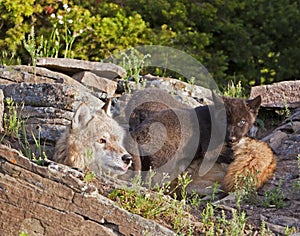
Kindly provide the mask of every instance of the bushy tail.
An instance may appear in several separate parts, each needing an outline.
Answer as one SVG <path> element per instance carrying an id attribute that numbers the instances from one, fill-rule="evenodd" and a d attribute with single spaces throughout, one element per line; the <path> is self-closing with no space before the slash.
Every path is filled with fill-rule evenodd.
<path id="1" fill-rule="evenodd" d="M 223 183 L 223 187 L 225 191 L 230 192 L 235 191 L 237 187 L 243 186 L 245 182 L 245 178 L 253 178 L 253 183 L 256 189 L 260 188 L 272 175 L 274 172 L 277 164 L 276 159 L 271 149 L 268 144 L 261 141 L 254 140 L 250 140 L 250 143 L 241 147 L 238 147 L 235 151 L 235 158 L 234 162 L 229 165 Z"/>

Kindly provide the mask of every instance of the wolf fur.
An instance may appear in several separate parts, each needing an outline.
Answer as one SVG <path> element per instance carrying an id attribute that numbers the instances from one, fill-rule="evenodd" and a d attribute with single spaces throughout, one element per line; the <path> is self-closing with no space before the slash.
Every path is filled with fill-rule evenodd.
<path id="1" fill-rule="evenodd" d="M 194 109 L 183 105 L 176 101 L 173 102 L 174 107 L 166 107 L 163 103 L 153 102 L 145 103 L 135 109 L 131 115 L 129 122 L 131 125 L 131 134 L 134 140 L 140 145 L 151 142 L 153 146 L 162 144 L 160 151 L 151 156 L 147 155 L 145 156 L 141 153 L 142 166 L 143 170 L 155 169 L 172 159 L 175 152 L 178 151 L 178 142 L 188 143 L 189 139 L 196 138 L 196 133 L 200 135 L 197 152 L 195 153 L 195 157 L 204 157 L 206 153 L 212 138 L 220 138 L 215 145 L 223 145 L 224 140 L 228 147 L 237 142 L 244 136 L 245 136 L 254 123 L 260 105 L 261 99 L 259 95 L 256 99 L 249 100 L 214 96 L 214 100 L 217 106 L 212 108 L 209 106 L 199 106 Z M 158 123 L 162 124 L 168 135 L 165 144 L 167 145 L 162 145 L 163 138 L 161 136 L 163 128 L 156 128 L 150 125 Z M 219 158 L 220 162 L 230 163 L 232 160 L 230 156 L 224 155 Z M 220 120 L 219 111 L 223 108 L 227 114 L 223 116 L 228 120 Z M 186 127 L 181 127 L 182 123 L 178 121 L 183 117 L 184 123 L 192 122 Z M 222 140 L 222 130 L 226 124 L 226 136 Z M 196 114 L 196 122 L 191 120 L 191 114 Z M 214 126 L 216 126 L 214 135 L 211 133 Z M 146 150 L 146 153 L 152 153 L 151 150 Z M 151 126 L 152 133 L 149 132 Z"/>
<path id="2" fill-rule="evenodd" d="M 202 195 L 211 194 L 213 190 L 212 189 L 213 184 L 217 182 L 220 184 L 220 188 L 226 192 L 231 192 L 243 186 L 246 178 L 254 178 L 253 187 L 257 189 L 261 187 L 267 180 L 271 178 L 276 168 L 276 158 L 268 144 L 262 141 L 247 137 L 242 137 L 239 142 L 233 145 L 232 150 L 233 150 L 230 158 L 234 161 L 229 164 L 216 162 L 210 170 L 203 176 L 199 176 L 198 173 L 199 166 L 203 159 L 198 159 L 191 164 L 187 169 L 188 174 L 191 176 L 192 182 L 188 185 L 187 190 L 190 193 L 194 191 Z"/>
<path id="3" fill-rule="evenodd" d="M 127 172 L 132 163 L 132 158 L 123 146 L 123 139 L 125 132 L 117 122 L 106 113 L 110 110 L 107 104 L 105 108 L 92 115 L 87 105 L 81 104 L 76 111 L 70 126 L 62 135 L 56 144 L 55 152 L 53 160 L 60 163 L 76 168 L 84 170 L 86 168 L 95 173 L 98 174 L 102 171 L 116 175 L 121 175 Z"/>
<path id="4" fill-rule="evenodd" d="M 141 148 L 140 153 L 142 171 L 146 171 L 150 169 L 156 170 L 170 161 L 174 162 L 173 166 L 168 166 L 163 169 L 170 174 L 176 169 L 182 172 L 185 170 L 192 175 L 192 182 L 190 186 L 199 186 L 196 188 L 201 189 L 215 182 L 223 183 L 224 177 L 224 190 L 231 191 L 234 184 L 238 167 L 244 163 L 248 163 L 249 166 L 245 165 L 242 172 L 247 172 L 247 167 L 252 174 L 253 162 L 259 163 L 257 164 L 258 171 L 265 172 L 266 168 L 260 163 L 263 163 L 263 152 L 254 154 L 252 162 L 248 158 L 245 146 L 237 144 L 250 142 L 249 147 L 249 154 L 256 144 L 262 148 L 268 146 L 258 141 L 250 139 L 244 137 L 248 132 L 255 121 L 260 106 L 261 100 L 260 96 L 250 100 L 215 96 L 212 98 L 217 105 L 212 110 L 210 106 L 200 106 L 194 109 L 185 107 L 174 102 L 173 110 L 157 102 L 149 102 L 138 107 L 130 116 L 134 119 L 131 123 L 131 134 L 136 142 L 141 146 L 150 142 L 149 149 Z M 208 172 L 203 176 L 199 176 L 199 166 L 206 157 L 206 153 L 213 150 L 208 150 L 209 144 L 212 137 L 212 130 L 213 126 L 217 126 L 216 131 L 222 130 L 225 122 L 226 128 L 224 139 L 217 140 L 215 147 L 219 146 L 223 146 L 222 151 L 216 162 Z M 194 138 L 197 132 L 200 136 L 197 150 L 193 157 L 185 157 L 185 153 L 184 146 Z M 189 114 L 196 112 L 197 118 L 198 130 L 194 124 L 185 127 L 181 127 L 182 123 L 178 122 L 178 117 L 183 117 L 189 123 Z M 222 108 L 222 103 L 224 103 L 223 110 L 225 106 L 226 121 L 220 119 L 219 112 Z M 186 158 L 190 158 L 194 161 L 187 167 L 180 165 Z M 264 174 L 262 181 L 256 186 L 259 187 L 269 178 Z M 271 164 L 269 169 L 269 173 L 273 172 L 276 165 Z M 174 158 L 177 153 L 181 153 L 182 158 L 178 159 Z M 162 138 L 162 130 L 166 131 L 167 136 Z M 160 123 L 162 126 L 157 128 L 151 125 Z M 269 160 L 274 160 L 273 156 L 270 153 Z M 230 167 L 227 171 L 228 163 Z M 154 149 L 158 151 L 153 152 Z"/>
<path id="5" fill-rule="evenodd" d="M 229 165 L 225 176 L 222 185 L 226 192 L 231 192 L 235 190 L 236 186 L 242 186 L 244 181 L 243 178 L 246 177 L 254 177 L 254 187 L 259 188 L 272 176 L 276 168 L 277 162 L 272 150 L 267 143 L 247 137 L 243 137 L 233 148 L 233 157 L 234 161 Z"/>

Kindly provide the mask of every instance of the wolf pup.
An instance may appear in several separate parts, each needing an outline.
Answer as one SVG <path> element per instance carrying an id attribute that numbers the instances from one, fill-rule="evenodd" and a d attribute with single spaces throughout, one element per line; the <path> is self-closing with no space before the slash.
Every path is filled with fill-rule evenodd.
<path id="1" fill-rule="evenodd" d="M 245 136 L 252 126 L 256 118 L 261 101 L 261 97 L 259 96 L 251 100 L 213 96 L 214 102 L 218 104 L 213 110 L 208 106 L 199 106 L 194 109 L 189 107 L 183 107 L 183 105 L 178 105 L 178 101 L 173 101 L 174 107 L 167 109 L 158 103 L 152 103 L 142 104 L 140 108 L 147 108 L 147 112 L 139 108 L 134 110 L 130 117 L 141 117 L 141 114 L 148 114 L 131 125 L 131 134 L 138 144 L 143 144 L 148 142 L 152 136 L 152 147 L 157 143 L 158 146 L 162 144 L 161 128 L 151 130 L 155 133 L 148 133 L 152 124 L 158 123 L 162 123 L 168 135 L 165 145 L 157 153 L 152 156 L 141 156 L 143 170 L 147 170 L 151 167 L 153 169 L 157 168 L 172 159 L 172 155 L 178 151 L 179 143 L 185 144 L 189 142 L 188 137 L 191 139 L 195 138 L 197 132 L 200 137 L 198 145 L 198 149 L 195 155 L 195 158 L 204 157 L 206 153 L 212 138 L 218 138 L 215 146 L 219 145 L 223 145 L 225 139 L 226 147 L 230 147 L 244 136 Z M 189 123 L 190 118 L 193 113 L 197 114 L 196 120 L 197 124 L 193 121 L 185 127 L 181 127 L 182 123 L 180 123 L 178 118 L 184 117 L 185 123 Z M 227 155 L 227 150 L 225 150 L 225 154 L 219 158 L 219 162 L 229 163 L 233 161 L 232 155 Z M 223 108 L 225 111 L 224 120 L 219 121 L 219 110 Z M 223 128 L 226 132 L 223 139 L 218 136 L 218 129 L 221 133 Z M 217 127 L 212 135 L 213 125 Z M 145 153 L 151 153 L 148 149 Z"/>
<path id="2" fill-rule="evenodd" d="M 195 136 L 197 132 L 200 133 L 200 137 L 197 150 L 192 163 L 193 171 L 191 186 L 195 184 L 203 187 L 215 181 L 221 182 L 226 174 L 226 165 L 241 160 L 235 157 L 233 146 L 239 142 L 248 132 L 252 126 L 257 116 L 261 101 L 260 96 L 250 100 L 215 96 L 214 94 L 213 99 L 216 105 L 213 110 L 208 106 L 200 106 L 196 108 L 183 108 L 174 103 L 175 109 L 166 109 L 164 106 L 159 112 L 159 104 L 153 103 L 142 105 L 142 108 L 147 108 L 148 111 L 154 110 L 153 114 L 148 114 L 137 122 L 138 124 L 132 126 L 131 134 L 138 144 L 143 144 L 153 142 L 149 146 L 150 150 L 145 149 L 141 150 L 140 155 L 142 166 L 142 170 L 146 171 L 151 168 L 155 170 L 171 160 L 175 162 L 179 160 L 174 159 L 174 154 L 181 153 L 184 158 L 186 150 L 184 150 L 185 144 L 189 143 Z M 218 134 L 218 129 L 223 129 L 226 124 L 224 139 L 217 139 L 215 147 L 224 145 L 224 147 L 217 160 L 216 166 L 212 166 L 212 171 L 208 171 L 206 175 L 202 176 L 198 175 L 199 171 L 196 170 L 201 163 L 206 153 L 213 150 L 208 150 L 209 144 L 212 138 Z M 185 127 L 180 127 L 178 120 L 178 114 L 188 121 L 189 114 L 196 112 L 198 125 L 199 129 L 196 129 L 195 123 Z M 221 110 L 223 105 L 226 115 L 224 116 L 227 120 L 220 120 L 219 111 L 219 107 Z M 137 117 L 146 112 L 140 109 L 136 109 L 132 116 Z M 157 123 L 163 124 L 163 127 L 150 129 L 151 125 Z M 166 129 L 167 137 L 161 137 L 163 128 Z M 161 149 L 157 148 L 158 152 L 153 152 L 149 155 L 156 145 L 161 147 Z M 212 129 L 214 125 L 218 126 L 214 134 L 212 134 Z M 229 174 L 227 178 L 229 182 L 235 179 L 229 177 L 235 174 Z M 179 163 L 175 163 L 180 170 L 180 159 Z M 172 170 L 169 165 L 165 170 Z M 190 173 L 189 168 L 185 169 Z M 254 157 L 259 159 L 259 156 Z M 231 189 L 228 186 L 227 190 Z"/>
<path id="3" fill-rule="evenodd" d="M 192 177 L 192 182 L 188 187 L 187 191 L 195 191 L 201 194 L 206 194 L 212 191 L 205 188 L 213 185 L 214 182 L 219 182 L 223 190 L 230 192 L 235 190 L 235 187 L 242 186 L 243 184 L 242 178 L 249 178 L 251 175 L 254 179 L 254 187 L 258 189 L 271 177 L 276 167 L 276 159 L 271 149 L 267 143 L 247 137 L 246 135 L 254 123 L 261 103 L 261 97 L 259 96 L 251 100 L 247 100 L 234 98 L 222 97 L 225 107 L 227 124 L 225 140 L 222 150 L 217 161 L 211 169 L 203 176 L 198 176 L 198 169 L 203 159 L 196 158 L 187 170 Z M 201 156 L 203 157 L 207 149 L 208 143 L 207 139 L 210 135 L 211 125 L 210 118 L 218 119 L 218 117 L 210 114 L 207 110 L 207 107 L 197 107 L 197 114 L 202 114 L 199 121 L 202 128 L 201 145 Z M 214 100 L 219 98 L 214 97 Z"/>
<path id="4" fill-rule="evenodd" d="M 221 140 L 217 140 L 217 144 L 221 142 L 224 146 L 221 153 L 218 158 L 218 162 L 225 163 L 229 163 L 233 161 L 232 156 L 232 145 L 233 145 L 246 135 L 253 125 L 256 119 L 261 102 L 261 97 L 259 96 L 253 99 L 244 99 L 225 97 L 221 97 L 213 94 L 213 100 L 215 105 L 214 109 L 209 109 L 209 106 L 200 106 L 195 108 L 198 117 L 200 129 L 200 142 L 199 147 L 201 151 L 200 156 L 204 157 L 212 138 L 218 138 L 218 132 L 221 136 L 224 129 L 226 132 L 225 137 Z M 219 111 L 225 108 L 225 116 L 219 116 Z M 213 135 L 213 125 L 215 130 Z M 227 127 L 223 128 L 224 124 Z M 221 120 L 222 118 L 227 120 Z"/>
<path id="5" fill-rule="evenodd" d="M 122 145 L 123 139 L 125 132 L 117 122 L 107 114 L 109 110 L 109 105 L 106 105 L 105 108 L 92 115 L 89 109 L 85 104 L 81 104 L 76 111 L 70 126 L 62 135 L 56 144 L 55 153 L 53 159 L 54 161 L 76 168 L 83 169 L 87 168 L 97 174 L 101 173 L 102 170 L 113 175 L 121 175 L 127 172 L 132 163 L 132 158 Z"/>

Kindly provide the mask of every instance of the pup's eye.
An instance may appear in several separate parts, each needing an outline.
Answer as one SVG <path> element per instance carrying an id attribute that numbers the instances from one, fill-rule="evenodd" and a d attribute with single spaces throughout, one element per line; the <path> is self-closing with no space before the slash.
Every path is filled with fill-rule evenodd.
<path id="1" fill-rule="evenodd" d="M 246 121 L 244 120 L 240 120 L 242 121 L 239 121 L 237 125 L 239 126 L 237 127 L 243 127 L 246 123 Z"/>
<path id="2" fill-rule="evenodd" d="M 105 144 L 106 142 L 106 140 L 102 138 L 101 137 L 98 141 L 98 143 Z"/>

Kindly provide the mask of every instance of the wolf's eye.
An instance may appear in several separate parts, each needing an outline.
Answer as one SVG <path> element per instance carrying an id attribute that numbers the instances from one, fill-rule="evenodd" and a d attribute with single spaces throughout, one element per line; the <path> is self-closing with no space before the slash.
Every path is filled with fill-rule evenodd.
<path id="1" fill-rule="evenodd" d="M 242 121 L 239 121 L 237 125 L 239 126 L 237 127 L 243 127 L 246 123 L 246 121 L 244 120 L 240 120 Z"/>
<path id="2" fill-rule="evenodd" d="M 101 138 L 96 142 L 103 144 L 107 143 L 106 142 L 106 140 L 102 138 Z"/>

